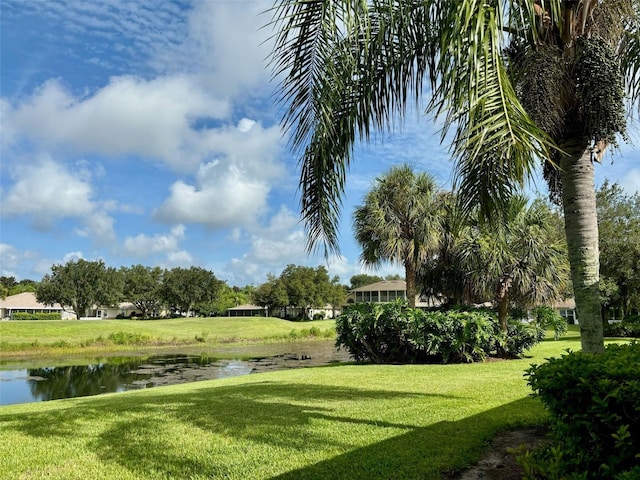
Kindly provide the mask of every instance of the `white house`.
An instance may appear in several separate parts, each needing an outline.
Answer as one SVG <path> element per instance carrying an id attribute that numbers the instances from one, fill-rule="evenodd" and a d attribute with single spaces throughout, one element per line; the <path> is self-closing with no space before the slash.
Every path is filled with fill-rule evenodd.
<path id="1" fill-rule="evenodd" d="M 14 313 L 20 312 L 33 313 L 60 313 L 62 319 L 75 318 L 75 313 L 71 311 L 65 311 L 62 306 L 58 304 L 50 305 L 43 304 L 37 301 L 35 293 L 31 292 L 25 292 L 9 296 L 4 299 L 0 299 L 0 319 L 12 319 Z"/>

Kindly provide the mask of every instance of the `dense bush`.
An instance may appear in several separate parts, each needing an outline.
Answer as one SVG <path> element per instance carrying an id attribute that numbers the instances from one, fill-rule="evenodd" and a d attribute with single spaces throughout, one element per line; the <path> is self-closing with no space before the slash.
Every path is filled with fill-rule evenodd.
<path id="1" fill-rule="evenodd" d="M 12 320 L 61 320 L 61 313 L 57 312 L 47 313 L 34 313 L 20 312 L 16 312 L 11 315 Z"/>
<path id="2" fill-rule="evenodd" d="M 618 322 L 604 325 L 604 335 L 608 337 L 629 337 L 640 338 L 640 316 L 636 315 L 629 315 L 624 318 L 622 322 Z"/>
<path id="3" fill-rule="evenodd" d="M 496 317 L 485 311 L 476 312 L 468 311 L 427 312 L 408 307 L 404 300 L 390 303 L 363 303 L 350 306 L 336 319 L 337 346 L 346 349 L 357 361 L 369 361 L 377 363 L 436 363 L 469 362 L 482 360 L 489 356 L 516 357 L 539 341 L 539 329 L 517 322 L 511 322 L 507 337 L 501 332 Z"/>
<path id="4" fill-rule="evenodd" d="M 526 373 L 529 384 L 551 414 L 553 420 L 550 445 L 527 455 L 521 460 L 528 473 L 528 478 L 571 479 L 640 479 L 640 343 L 635 342 L 627 345 L 608 345 L 603 354 L 597 355 L 577 352 L 550 359 L 545 364 L 532 366 Z"/>
<path id="5" fill-rule="evenodd" d="M 565 335 L 568 330 L 568 321 L 552 308 L 548 306 L 539 306 L 534 309 L 533 312 L 536 324 L 543 330 L 551 327 L 554 331 L 554 336 L 555 340 L 558 340 L 560 336 Z"/>

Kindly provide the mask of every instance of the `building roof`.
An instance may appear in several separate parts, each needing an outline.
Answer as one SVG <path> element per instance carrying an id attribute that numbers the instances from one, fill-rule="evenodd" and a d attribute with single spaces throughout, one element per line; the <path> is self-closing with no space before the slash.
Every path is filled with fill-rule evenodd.
<path id="1" fill-rule="evenodd" d="M 226 310 L 238 310 L 236 311 L 243 310 L 264 310 L 265 308 L 261 306 L 252 304 L 243 304 L 245 305 L 241 305 L 234 307 L 229 308 Z"/>
<path id="2" fill-rule="evenodd" d="M 11 309 L 53 309 L 62 310 L 63 308 L 60 304 L 46 305 L 37 301 L 35 293 L 31 292 L 25 292 L 9 296 L 4 299 L 0 299 L 0 308 Z"/>
<path id="3" fill-rule="evenodd" d="M 553 308 L 558 309 L 574 309 L 576 308 L 575 299 L 571 297 L 566 299 L 556 301 L 553 305 Z"/>
<path id="4" fill-rule="evenodd" d="M 402 291 L 406 290 L 406 282 L 403 280 L 382 280 L 384 281 L 377 282 L 367 285 L 351 290 L 351 292 L 383 291 L 396 291 L 400 290 Z"/>

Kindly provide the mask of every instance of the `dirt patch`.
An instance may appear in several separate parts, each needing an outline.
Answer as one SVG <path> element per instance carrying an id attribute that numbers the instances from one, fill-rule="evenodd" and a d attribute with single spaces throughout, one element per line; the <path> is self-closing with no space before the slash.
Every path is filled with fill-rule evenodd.
<path id="1" fill-rule="evenodd" d="M 542 444 L 546 439 L 547 430 L 542 427 L 503 432 L 495 437 L 484 455 L 477 464 L 462 472 L 456 472 L 445 477 L 445 480 L 522 480 L 524 473 L 522 467 L 517 464 L 515 450 L 524 445 L 529 450 Z"/>

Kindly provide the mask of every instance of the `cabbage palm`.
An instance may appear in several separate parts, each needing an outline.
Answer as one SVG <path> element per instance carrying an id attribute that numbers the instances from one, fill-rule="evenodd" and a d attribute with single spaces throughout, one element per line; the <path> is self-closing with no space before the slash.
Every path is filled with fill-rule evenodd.
<path id="1" fill-rule="evenodd" d="M 300 156 L 302 196 L 301 209 L 307 230 L 309 250 L 323 243 L 326 252 L 338 250 L 336 233 L 347 169 L 352 159 L 354 141 L 368 140 L 372 129 L 392 130 L 395 121 L 406 113 L 408 104 L 419 101 L 426 90 L 429 95 L 428 111 L 443 120 L 443 134 L 453 131 L 451 150 L 456 166 L 460 199 L 465 210 L 471 210 L 478 202 L 485 217 L 492 217 L 542 160 L 552 192 L 562 199 L 574 290 L 581 327 L 582 348 L 594 353 L 604 349 L 598 299 L 598 240 L 593 163 L 625 128 L 625 92 L 635 106 L 640 88 L 640 0 L 278 0 L 274 8 L 275 45 L 272 60 L 274 76 L 282 79 L 279 88 L 281 104 L 286 108 L 282 123 L 291 134 L 291 148 Z"/>
<path id="2" fill-rule="evenodd" d="M 501 328 L 506 334 L 509 305 L 515 301 L 521 306 L 528 307 L 552 302 L 560 297 L 568 280 L 568 270 L 565 241 L 559 238 L 551 220 L 551 211 L 544 203 L 537 201 L 529 206 L 524 196 L 516 195 L 510 199 L 504 209 L 503 221 L 500 225 L 478 222 L 467 230 L 467 234 L 461 239 L 458 247 L 460 262 L 467 273 L 465 281 L 469 293 L 475 297 L 493 300 L 497 308 Z"/>
<path id="3" fill-rule="evenodd" d="M 376 266 L 385 261 L 395 262 L 404 266 L 407 296 L 410 307 L 415 307 L 416 293 L 416 273 L 418 268 L 435 249 L 438 243 L 438 205 L 439 189 L 434 179 L 426 173 L 415 173 L 409 165 L 394 166 L 377 179 L 375 184 L 365 197 L 363 205 L 357 206 L 354 215 L 354 232 L 356 240 L 362 248 L 361 261 L 367 266 Z"/>

